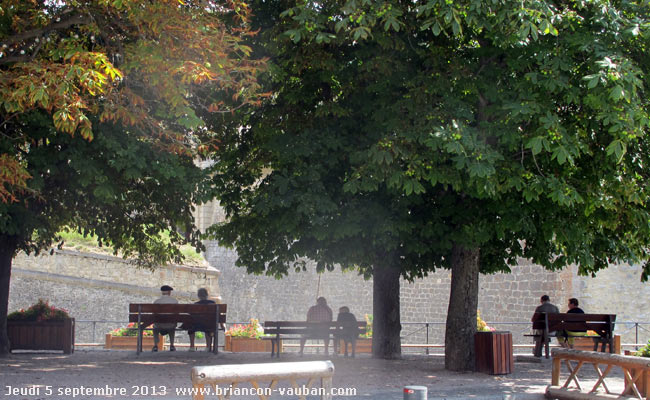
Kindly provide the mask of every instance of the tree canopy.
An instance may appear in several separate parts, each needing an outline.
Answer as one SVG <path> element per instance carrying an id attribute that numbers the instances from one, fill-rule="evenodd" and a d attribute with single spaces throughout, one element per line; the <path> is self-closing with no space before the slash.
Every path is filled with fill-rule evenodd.
<path id="1" fill-rule="evenodd" d="M 241 106 L 255 104 L 262 97 L 255 77 L 264 68 L 265 60 L 252 58 L 245 42 L 252 33 L 248 24 L 249 10 L 244 2 L 190 1 L 169 0 L 146 2 L 126 0 L 40 1 L 1 0 L 0 5 L 0 356 L 8 351 L 6 320 L 12 257 L 19 251 L 36 252 L 50 247 L 62 229 L 74 229 L 97 238 L 100 244 L 108 241 L 115 251 L 149 267 L 183 258 L 177 246 L 190 242 L 198 251 L 202 246 L 192 213 L 193 205 L 209 200 L 205 184 L 207 171 L 201 170 L 193 161 L 220 146 L 214 131 L 209 129 L 199 115 L 228 115 Z"/>
<path id="2" fill-rule="evenodd" d="M 647 262 L 650 233 L 648 206 L 648 83 L 649 3 L 637 1 L 530 1 L 522 3 L 498 0 L 430 1 L 419 2 L 342 0 L 315 3 L 254 2 L 260 33 L 258 47 L 273 60 L 267 84 L 274 94 L 260 109 L 244 115 L 245 127 L 224 136 L 215 182 L 230 220 L 212 230 L 216 238 L 237 248 L 240 264 L 250 271 L 279 276 L 304 264 L 303 257 L 315 259 L 320 269 L 331 269 L 337 263 L 375 277 L 375 321 L 386 326 L 375 330 L 377 356 L 392 357 L 399 353 L 399 309 L 385 303 L 398 301 L 398 285 L 383 284 L 400 276 L 412 280 L 438 268 L 452 269 L 452 283 L 446 340 L 446 367 L 456 370 L 472 369 L 479 272 L 507 271 L 522 256 L 553 270 L 575 263 L 582 274 L 590 274 L 617 262 Z M 647 279 L 649 269 L 646 263 L 642 279 Z"/>
<path id="3" fill-rule="evenodd" d="M 239 106 L 258 101 L 256 74 L 263 66 L 263 61 L 249 58 L 250 50 L 243 42 L 252 33 L 247 25 L 249 11 L 246 3 L 238 1 L 224 2 L 205 0 L 168 0 L 145 2 L 131 0 L 45 1 L 1 0 L 0 5 L 0 128 L 5 136 L 29 144 L 29 137 L 18 137 L 11 124 L 32 110 L 43 110 L 49 113 L 58 132 L 74 135 L 78 134 L 91 141 L 94 136 L 91 120 L 94 115 L 100 122 L 109 121 L 136 127 L 144 139 L 174 152 L 197 151 L 197 140 L 187 135 L 190 130 L 194 136 L 201 135 L 204 124 L 197 115 L 198 110 L 207 110 L 211 113 L 228 113 Z M 15 192 L 26 186 L 27 175 L 20 159 L 13 154 L 0 154 L 0 201 L 16 200 Z M 204 134 L 198 151 L 204 151 L 217 144 Z"/>

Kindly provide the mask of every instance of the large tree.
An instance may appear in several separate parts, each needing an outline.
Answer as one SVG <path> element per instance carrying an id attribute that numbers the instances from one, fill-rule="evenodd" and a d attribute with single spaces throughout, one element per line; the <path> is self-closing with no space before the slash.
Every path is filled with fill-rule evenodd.
<path id="1" fill-rule="evenodd" d="M 17 251 L 37 252 L 51 245 L 61 229 L 75 229 L 109 243 L 118 252 L 149 266 L 182 258 L 176 247 L 188 242 L 201 249 L 199 234 L 193 222 L 192 205 L 206 200 L 203 182 L 206 175 L 194 164 L 194 160 L 220 145 L 198 114 L 227 114 L 242 105 L 258 102 L 256 75 L 264 64 L 263 60 L 252 60 L 244 40 L 252 34 L 247 24 L 248 8 L 244 2 L 192 1 L 167 0 L 147 2 L 125 0 L 51 1 L 0 0 L 0 356 L 8 351 L 6 320 L 12 259 Z M 169 231 L 169 240 L 160 235 Z"/>
<path id="2" fill-rule="evenodd" d="M 648 206 L 648 149 L 649 3 L 638 1 L 429 1 L 420 2 L 343 0 L 319 2 L 254 2 L 261 32 L 259 47 L 273 58 L 268 84 L 275 94 L 262 108 L 245 116 L 243 127 L 227 132 L 214 179 L 229 220 L 212 230 L 217 239 L 238 249 L 238 263 L 253 272 L 282 276 L 291 268 L 303 268 L 305 258 L 316 260 L 318 269 L 332 269 L 336 263 L 374 277 L 374 355 L 387 358 L 399 356 L 399 275 L 412 280 L 438 268 L 451 269 L 452 279 L 446 338 L 446 367 L 453 370 L 472 370 L 479 272 L 507 271 L 523 256 L 553 271 L 575 262 L 581 274 L 592 274 L 613 262 L 646 262 L 650 237 Z"/>

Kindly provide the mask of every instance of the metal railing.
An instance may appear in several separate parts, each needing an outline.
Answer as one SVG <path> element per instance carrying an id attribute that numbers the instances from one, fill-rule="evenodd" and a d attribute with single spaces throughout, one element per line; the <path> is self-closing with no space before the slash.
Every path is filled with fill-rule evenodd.
<path id="1" fill-rule="evenodd" d="M 403 345 L 422 345 L 419 349 L 417 346 L 406 349 L 408 352 L 424 350 L 425 354 L 430 354 L 430 348 L 444 347 L 445 328 L 446 322 L 428 322 L 402 322 L 402 329 L 401 336 Z M 77 320 L 76 343 L 102 344 L 104 335 L 116 328 L 127 327 L 128 321 L 106 320 Z M 616 322 L 615 334 L 621 335 L 626 345 L 636 347 L 645 345 L 650 337 L 650 322 L 624 321 Z M 532 345 L 530 338 L 523 336 L 531 332 L 531 322 L 517 322 L 488 322 L 488 325 L 494 327 L 498 330 L 507 330 L 513 332 L 513 343 L 518 346 Z M 186 339 L 183 335 L 177 336 L 179 343 L 183 343 Z M 231 322 L 226 325 L 245 324 L 248 322 Z"/>

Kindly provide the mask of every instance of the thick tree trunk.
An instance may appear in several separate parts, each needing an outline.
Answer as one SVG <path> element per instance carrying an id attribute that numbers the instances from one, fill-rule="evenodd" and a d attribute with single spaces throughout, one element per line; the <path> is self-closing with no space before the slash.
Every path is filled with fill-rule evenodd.
<path id="1" fill-rule="evenodd" d="M 373 329 L 372 352 L 374 358 L 393 359 L 400 358 L 401 354 L 401 349 L 400 334 L 401 330 L 400 317 L 400 269 L 393 264 L 388 266 L 380 267 L 375 266 L 373 272 Z M 386 259 L 392 262 L 391 257 Z"/>
<path id="2" fill-rule="evenodd" d="M 10 281 L 12 260 L 16 251 L 16 244 L 17 242 L 14 237 L 0 236 L 0 357 L 5 356 L 9 353 L 9 343 L 7 333 L 7 321 L 9 294 Z"/>
<path id="3" fill-rule="evenodd" d="M 450 298 L 446 324 L 445 345 L 445 368 L 454 371 L 473 371 L 475 366 L 474 337 L 477 327 L 477 318 L 479 267 L 479 248 L 465 248 L 456 244 L 453 247 L 450 261 L 452 274 Z"/>

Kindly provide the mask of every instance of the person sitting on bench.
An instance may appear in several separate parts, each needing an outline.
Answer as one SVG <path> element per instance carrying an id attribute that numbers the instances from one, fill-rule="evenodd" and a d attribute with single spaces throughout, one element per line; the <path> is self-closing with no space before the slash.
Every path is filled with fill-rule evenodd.
<path id="1" fill-rule="evenodd" d="M 540 302 L 541 304 L 535 309 L 535 313 L 559 313 L 559 308 L 550 302 L 550 297 L 546 294 L 540 297 Z M 534 357 L 542 357 L 542 350 L 544 343 L 542 343 L 542 338 L 544 331 L 540 329 L 535 329 L 533 333 L 535 336 L 535 346 L 533 351 Z M 534 322 L 534 315 L 531 319 L 531 322 Z M 550 341 L 550 337 L 546 339 Z"/>
<path id="2" fill-rule="evenodd" d="M 153 330 L 154 345 L 151 352 L 158 352 L 159 335 L 169 335 L 170 346 L 168 350 L 175 351 L 174 343 L 175 335 L 176 323 L 155 323 Z M 162 293 L 160 298 L 155 300 L 153 304 L 179 304 L 176 298 L 171 297 L 171 291 L 173 291 L 173 287 L 164 284 L 160 289 Z"/>
<path id="3" fill-rule="evenodd" d="M 561 346 L 564 347 L 573 348 L 574 342 L 574 337 L 584 336 L 588 335 L 586 330 L 581 330 L 571 331 L 565 330 L 563 333 L 564 340 L 560 342 Z M 579 303 L 578 299 L 574 298 L 570 298 L 568 302 L 568 309 L 567 313 L 571 313 L 584 314 L 584 311 L 579 307 Z"/>
<path id="4" fill-rule="evenodd" d="M 339 340 L 343 341 L 344 349 L 344 356 L 348 358 L 348 344 L 351 344 L 352 357 L 355 358 L 356 345 L 356 341 L 359 335 L 358 323 L 356 317 L 352 314 L 347 306 L 342 306 L 339 310 L 337 318 L 337 322 L 341 324 L 341 329 L 340 333 L 337 333 L 335 339 L 335 348 Z"/>
<path id="5" fill-rule="evenodd" d="M 184 324 L 180 327 L 183 329 L 187 329 L 190 341 L 190 346 L 189 351 L 195 351 L 195 333 L 198 331 L 204 333 L 206 342 L 206 351 L 210 352 L 212 349 L 212 336 L 217 333 L 209 329 L 199 322 L 198 323 L 188 324 Z M 215 301 L 208 299 L 208 292 L 206 288 L 201 288 L 197 290 L 197 295 L 200 300 L 193 304 L 215 304 Z"/>
<path id="6" fill-rule="evenodd" d="M 309 308 L 307 315 L 307 322 L 331 322 L 333 318 L 332 310 L 329 307 L 325 298 L 320 296 L 317 300 L 317 304 Z M 302 355 L 307 338 L 314 339 L 320 339 L 324 340 L 325 354 L 329 355 L 329 326 L 321 328 L 319 327 L 314 327 L 310 332 L 300 339 L 300 355 Z"/>

